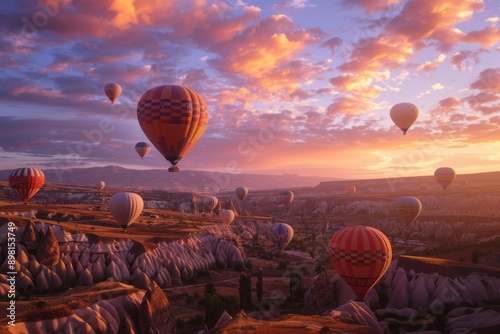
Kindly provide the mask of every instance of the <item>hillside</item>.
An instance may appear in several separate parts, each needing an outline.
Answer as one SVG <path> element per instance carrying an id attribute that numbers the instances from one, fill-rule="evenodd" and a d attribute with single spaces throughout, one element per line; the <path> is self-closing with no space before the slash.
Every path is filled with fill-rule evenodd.
<path id="1" fill-rule="evenodd" d="M 272 175 L 250 174 L 234 174 L 230 173 L 184 170 L 179 173 L 170 173 L 165 169 L 138 170 L 128 169 L 117 166 L 98 167 L 60 170 L 47 169 L 43 170 L 47 181 L 79 186 L 94 186 L 101 180 L 105 181 L 107 187 L 130 189 L 153 190 L 185 191 L 192 192 L 206 192 L 215 193 L 221 191 L 231 191 L 244 184 L 249 190 L 261 190 L 303 187 L 312 187 L 325 180 L 330 181 L 336 180 L 322 177 L 305 177 L 294 174 Z M 0 179 L 7 180 L 12 170 L 1 170 Z"/>

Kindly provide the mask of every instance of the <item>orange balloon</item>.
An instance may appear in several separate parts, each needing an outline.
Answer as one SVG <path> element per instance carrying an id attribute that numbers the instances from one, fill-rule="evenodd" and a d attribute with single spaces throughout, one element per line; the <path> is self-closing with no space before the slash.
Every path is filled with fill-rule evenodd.
<path id="1" fill-rule="evenodd" d="M 351 194 L 355 193 L 357 189 L 356 188 L 355 186 L 350 186 L 346 188 L 347 193 Z"/>
<path id="2" fill-rule="evenodd" d="M 112 103 L 121 95 L 122 91 L 122 90 L 121 86 L 115 83 L 110 83 L 105 86 L 104 91 L 106 95 Z"/>
<path id="3" fill-rule="evenodd" d="M 208 108 L 203 98 L 196 92 L 186 87 L 175 85 L 165 85 L 155 87 L 145 92 L 140 99 L 137 106 L 137 116 L 141 128 L 150 141 L 172 166 L 169 170 L 173 172 L 179 170 L 175 166 L 194 146 L 204 133 L 208 120 Z"/>

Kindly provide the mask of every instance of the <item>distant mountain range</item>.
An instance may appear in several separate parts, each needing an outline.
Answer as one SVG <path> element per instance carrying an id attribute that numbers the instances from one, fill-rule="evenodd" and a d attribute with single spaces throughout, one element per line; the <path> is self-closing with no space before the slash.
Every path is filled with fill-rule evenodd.
<path id="1" fill-rule="evenodd" d="M 244 186 L 251 190 L 265 190 L 316 186 L 321 182 L 339 180 L 332 178 L 299 176 L 295 174 L 272 175 L 252 174 L 235 174 L 219 172 L 184 170 L 178 173 L 170 173 L 165 169 L 137 170 L 124 168 L 117 166 L 83 168 L 63 170 L 43 169 L 47 182 L 53 182 L 79 186 L 94 186 L 101 180 L 105 182 L 107 187 L 113 187 L 127 189 L 158 190 L 177 191 L 210 192 L 231 191 L 240 186 Z M 1 170 L 0 179 L 7 180 L 12 170 Z"/>

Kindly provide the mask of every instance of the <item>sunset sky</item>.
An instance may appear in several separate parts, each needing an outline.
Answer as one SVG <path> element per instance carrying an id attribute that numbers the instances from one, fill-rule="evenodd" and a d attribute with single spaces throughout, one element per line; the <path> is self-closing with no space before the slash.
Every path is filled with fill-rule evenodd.
<path id="1" fill-rule="evenodd" d="M 209 121 L 205 133 L 197 145 L 179 164 L 180 169 L 277 174 L 290 173 L 340 178 L 370 178 L 429 175 L 440 166 L 452 166 L 458 174 L 500 170 L 500 3 L 495 0 L 415 0 L 263 1 L 73 0 L 22 0 L 0 2 L 0 170 L 29 166 L 45 169 L 116 165 L 135 169 L 168 168 L 169 164 L 155 149 L 142 161 L 135 151 L 135 142 L 148 141 L 138 125 L 136 110 L 138 100 L 147 89 L 164 84 L 186 85 L 204 96 L 209 108 Z M 390 121 L 389 109 L 398 102 L 412 102 L 420 109 L 420 117 L 406 135 Z M 114 81 L 123 87 L 122 96 L 112 105 L 103 92 L 104 84 Z"/>

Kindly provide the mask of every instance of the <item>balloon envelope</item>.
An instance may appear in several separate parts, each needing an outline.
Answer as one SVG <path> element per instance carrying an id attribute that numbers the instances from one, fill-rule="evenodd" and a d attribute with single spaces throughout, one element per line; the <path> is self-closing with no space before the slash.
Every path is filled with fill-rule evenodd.
<path id="1" fill-rule="evenodd" d="M 209 208 L 209 212 L 210 211 L 214 210 L 218 203 L 218 199 L 214 196 L 205 196 L 204 201 L 204 205 Z"/>
<path id="2" fill-rule="evenodd" d="M 99 190 L 100 190 L 104 189 L 105 185 L 105 182 L 103 181 L 99 181 L 101 182 L 98 182 L 97 186 Z"/>
<path id="3" fill-rule="evenodd" d="M 398 103 L 391 108 L 390 113 L 391 120 L 404 132 L 402 133 L 406 135 L 407 130 L 409 129 L 419 116 L 419 111 L 417 107 L 413 104 L 409 103 Z"/>
<path id="4" fill-rule="evenodd" d="M 286 206 L 287 206 L 292 202 L 294 198 L 294 193 L 291 191 L 288 190 L 280 192 L 278 197 L 280 202 Z"/>
<path id="5" fill-rule="evenodd" d="M 129 226 L 138 218 L 142 211 L 144 205 L 143 200 L 141 196 L 137 194 L 129 192 L 119 192 L 112 196 L 109 202 L 109 209 L 118 224 L 122 226 L 125 230 Z"/>
<path id="6" fill-rule="evenodd" d="M 104 91 L 106 95 L 112 103 L 121 95 L 122 91 L 122 90 L 121 86 L 115 83 L 109 83 L 105 86 Z"/>
<path id="7" fill-rule="evenodd" d="M 248 193 L 248 189 L 245 187 L 239 186 L 241 187 L 237 187 L 235 191 L 236 194 L 239 199 L 242 200 L 246 197 Z"/>
<path id="8" fill-rule="evenodd" d="M 420 214 L 422 209 L 422 205 L 419 199 L 415 197 L 409 196 L 404 196 L 396 199 L 393 204 L 393 215 L 398 218 L 402 221 L 406 223 L 412 223 Z"/>
<path id="9" fill-rule="evenodd" d="M 348 193 L 352 194 L 356 192 L 356 190 L 357 190 L 355 186 L 350 186 L 346 189 L 347 193 Z"/>
<path id="10" fill-rule="evenodd" d="M 148 144 L 150 143 L 143 142 L 139 142 L 135 145 L 135 149 L 141 158 L 142 159 L 150 152 L 151 148 L 152 147 Z"/>
<path id="11" fill-rule="evenodd" d="M 276 223 L 271 226 L 268 234 L 271 241 L 279 250 L 283 250 L 293 238 L 294 234 L 293 228 L 289 225 L 284 223 Z"/>
<path id="12" fill-rule="evenodd" d="M 441 167 L 437 169 L 436 169 L 434 173 L 435 179 L 443 188 L 445 190 L 446 190 L 448 186 L 452 183 L 455 178 L 456 174 L 454 170 L 452 168 L 448 167 Z"/>
<path id="13" fill-rule="evenodd" d="M 145 92 L 140 99 L 137 106 L 137 117 L 141 128 L 149 140 L 164 157 L 174 166 L 193 148 L 204 132 L 208 121 L 208 111 L 207 106 L 203 98 L 196 92 L 186 87 L 174 85 L 165 85 L 155 87 Z M 174 169 L 169 169 L 170 172 L 179 171 Z"/>
<path id="14" fill-rule="evenodd" d="M 24 203 L 26 203 L 37 193 L 44 183 L 45 179 L 44 173 L 40 169 L 34 168 L 19 168 L 12 171 L 9 177 L 9 184 L 12 189 L 17 193 Z"/>
<path id="15" fill-rule="evenodd" d="M 219 217 L 222 223 L 225 224 L 229 225 L 234 219 L 235 215 L 233 211 L 231 210 L 225 210 L 227 209 L 220 211 Z"/>
<path id="16" fill-rule="evenodd" d="M 329 246 L 330 260 L 335 269 L 344 280 L 352 289 L 359 299 L 363 299 L 367 293 L 383 275 L 389 267 L 392 256 L 392 248 L 388 239 L 381 231 L 367 226 L 353 226 L 345 228 L 334 234 L 330 241 Z"/>

